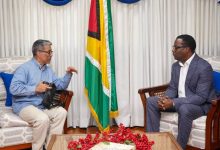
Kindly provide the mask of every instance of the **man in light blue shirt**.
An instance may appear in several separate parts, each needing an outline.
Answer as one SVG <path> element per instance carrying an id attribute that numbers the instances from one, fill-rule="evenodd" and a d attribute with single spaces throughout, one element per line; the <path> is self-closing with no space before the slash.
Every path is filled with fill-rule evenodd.
<path id="1" fill-rule="evenodd" d="M 46 40 L 38 40 L 34 42 L 32 49 L 33 58 L 16 69 L 14 76 L 11 83 L 10 90 L 13 96 L 13 101 L 12 108 L 13 106 L 13 111 L 23 119 L 33 126 L 33 136 L 32 149 L 35 150 L 43 149 L 43 146 L 46 140 L 46 147 L 50 140 L 52 134 L 62 134 L 63 128 L 67 113 L 65 109 L 61 107 L 57 107 L 50 109 L 45 109 L 42 103 L 43 96 L 46 91 L 51 88 L 51 87 L 43 83 L 43 81 L 50 83 L 54 83 L 58 90 L 66 89 L 68 86 L 72 76 L 72 73 L 78 71 L 72 67 L 68 67 L 65 74 L 63 78 L 58 78 L 47 64 L 49 64 L 51 60 L 53 52 L 51 47 L 52 43 Z"/>

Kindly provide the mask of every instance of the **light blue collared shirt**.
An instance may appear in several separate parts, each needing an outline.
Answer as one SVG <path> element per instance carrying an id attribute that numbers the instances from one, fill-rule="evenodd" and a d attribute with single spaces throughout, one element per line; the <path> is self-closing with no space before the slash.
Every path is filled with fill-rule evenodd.
<path id="1" fill-rule="evenodd" d="M 42 104 L 43 94 L 37 94 L 35 91 L 36 87 L 40 82 L 45 81 L 55 84 L 58 90 L 62 90 L 67 88 L 71 79 L 72 75 L 72 73 L 66 73 L 64 77 L 62 78 L 58 78 L 54 73 L 52 69 L 47 65 L 42 66 L 37 62 L 35 58 L 33 58 L 17 68 L 14 74 L 10 87 L 10 91 L 12 95 L 13 101 L 12 107 L 14 112 L 18 115 L 22 109 L 27 106 L 32 105 L 33 105 L 39 108 L 39 109 L 43 109 L 44 108 Z"/>

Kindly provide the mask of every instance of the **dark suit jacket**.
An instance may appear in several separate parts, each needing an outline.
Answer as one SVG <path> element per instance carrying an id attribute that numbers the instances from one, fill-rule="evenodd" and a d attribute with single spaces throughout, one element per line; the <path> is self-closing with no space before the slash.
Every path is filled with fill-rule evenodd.
<path id="1" fill-rule="evenodd" d="M 178 88 L 180 72 L 180 66 L 178 61 L 176 62 L 172 65 L 171 80 L 169 84 L 169 86 L 165 94 L 166 95 L 172 99 L 175 105 L 175 109 L 178 110 L 181 105 L 184 104 L 192 104 L 200 106 L 206 114 L 210 108 L 211 100 L 216 97 L 214 88 L 213 83 L 213 70 L 211 66 L 208 62 L 201 58 L 196 54 L 195 55 L 193 59 L 190 64 L 187 74 L 185 84 L 185 93 L 186 97 L 178 97 Z"/>

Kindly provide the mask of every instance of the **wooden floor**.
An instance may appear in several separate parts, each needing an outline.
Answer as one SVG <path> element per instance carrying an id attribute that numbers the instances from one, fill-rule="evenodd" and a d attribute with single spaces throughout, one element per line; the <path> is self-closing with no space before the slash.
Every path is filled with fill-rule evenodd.
<path id="1" fill-rule="evenodd" d="M 69 134 L 93 134 L 99 132 L 100 132 L 97 127 L 93 126 L 94 127 L 82 128 L 69 128 L 68 133 Z M 129 128 L 133 131 L 144 131 L 144 128 L 142 127 L 131 127 Z M 112 132 L 113 132 L 117 131 L 118 127 L 117 126 L 113 126 L 110 128 Z"/>

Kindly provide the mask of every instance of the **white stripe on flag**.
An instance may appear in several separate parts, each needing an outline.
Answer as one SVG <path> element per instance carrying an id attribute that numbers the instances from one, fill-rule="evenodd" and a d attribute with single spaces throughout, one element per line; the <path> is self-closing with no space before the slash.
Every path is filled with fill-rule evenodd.
<path id="1" fill-rule="evenodd" d="M 86 56 L 95 67 L 101 72 L 101 68 L 99 62 L 94 59 L 88 52 L 87 50 L 86 52 Z"/>

